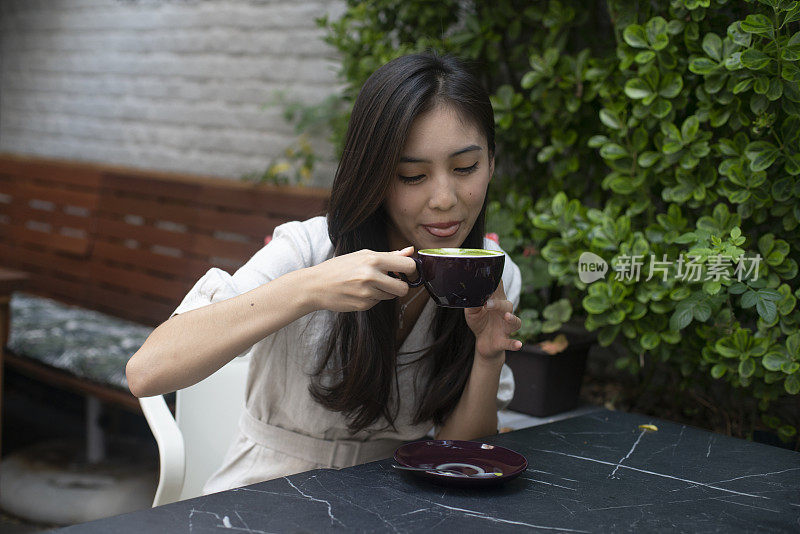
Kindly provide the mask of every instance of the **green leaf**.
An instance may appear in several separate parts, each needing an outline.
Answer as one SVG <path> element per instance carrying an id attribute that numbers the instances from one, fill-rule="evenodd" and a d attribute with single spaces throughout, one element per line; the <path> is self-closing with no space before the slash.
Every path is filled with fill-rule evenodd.
<path id="1" fill-rule="evenodd" d="M 740 26 L 742 31 L 753 34 L 771 34 L 774 28 L 772 23 L 769 18 L 764 15 L 758 14 L 748 15 Z"/>
<path id="2" fill-rule="evenodd" d="M 614 340 L 617 336 L 621 328 L 621 325 L 612 325 L 601 328 L 598 334 L 598 342 L 601 346 L 606 347 L 610 345 Z"/>
<path id="3" fill-rule="evenodd" d="M 714 345 L 714 349 L 721 355 L 726 358 L 739 358 L 741 353 L 741 349 L 733 343 L 733 341 L 729 338 L 724 338 L 717 341 Z"/>
<path id="4" fill-rule="evenodd" d="M 789 359 L 782 351 L 771 351 L 766 354 L 762 359 L 762 364 L 767 370 L 774 371 L 779 371 L 782 365 L 791 361 Z"/>
<path id="5" fill-rule="evenodd" d="M 766 141 L 756 141 L 748 144 L 745 150 L 746 155 L 750 161 L 750 170 L 755 172 L 767 169 L 780 155 L 780 151 L 773 144 Z"/>
<path id="6" fill-rule="evenodd" d="M 725 373 L 727 369 L 726 365 L 721 363 L 717 363 L 719 364 L 714 365 L 711 370 L 711 374 L 713 378 L 718 379 L 722 377 Z"/>
<path id="7" fill-rule="evenodd" d="M 781 133 L 783 144 L 791 144 L 800 137 L 800 117 L 792 115 L 786 118 L 781 127 Z"/>
<path id="8" fill-rule="evenodd" d="M 656 348 L 660 343 L 660 337 L 658 333 L 652 332 L 647 332 L 641 337 L 640 342 L 641 346 L 646 350 L 652 350 Z"/>
<path id="9" fill-rule="evenodd" d="M 797 395 L 800 391 L 800 376 L 797 374 L 792 374 L 787 377 L 784 383 L 784 387 L 786 391 L 791 395 Z"/>
<path id="10" fill-rule="evenodd" d="M 667 32 L 671 35 L 678 35 L 683 31 L 684 25 L 683 21 L 679 20 L 671 20 L 667 26 Z"/>
<path id="11" fill-rule="evenodd" d="M 736 295 L 744 293 L 748 288 L 744 283 L 738 281 L 733 283 L 728 289 L 729 293 Z"/>
<path id="12" fill-rule="evenodd" d="M 691 308 L 685 308 L 681 309 L 676 309 L 670 319 L 670 330 L 679 331 L 687 327 L 691 322 L 693 318 L 693 312 Z"/>
<path id="13" fill-rule="evenodd" d="M 674 289 L 670 292 L 670 299 L 674 300 L 679 301 L 686 299 L 692 292 L 690 288 L 686 286 L 681 286 Z"/>
<path id="14" fill-rule="evenodd" d="M 634 78 L 629 80 L 625 85 L 624 92 L 629 98 L 636 99 L 642 99 L 647 97 L 653 95 L 653 91 L 651 89 L 644 81 L 639 78 Z"/>
<path id="15" fill-rule="evenodd" d="M 625 148 L 618 144 L 614 143 L 608 143 L 600 149 L 600 154 L 604 159 L 615 160 L 628 156 L 629 156 L 629 152 Z"/>
<path id="16" fill-rule="evenodd" d="M 695 57 L 689 60 L 689 70 L 696 74 L 705 76 L 711 73 L 721 66 L 719 64 L 706 57 Z"/>
<path id="17" fill-rule="evenodd" d="M 740 94 L 748 89 L 752 86 L 754 81 L 753 78 L 746 78 L 735 85 L 731 91 L 735 94 Z"/>
<path id="18" fill-rule="evenodd" d="M 609 128 L 617 130 L 623 128 L 623 124 L 619 118 L 616 114 L 606 109 L 601 109 L 599 113 L 600 120 Z"/>
<path id="19" fill-rule="evenodd" d="M 722 39 L 714 33 L 707 33 L 702 42 L 702 47 L 706 54 L 717 62 L 723 61 L 723 46 Z"/>
<path id="20" fill-rule="evenodd" d="M 659 153 L 652 151 L 645 151 L 640 154 L 637 160 L 638 165 L 644 168 L 648 168 L 655 164 L 661 157 Z"/>
<path id="21" fill-rule="evenodd" d="M 684 144 L 688 144 L 690 142 L 696 137 L 699 127 L 699 121 L 696 115 L 692 115 L 685 120 L 681 128 L 681 138 Z"/>
<path id="22" fill-rule="evenodd" d="M 662 98 L 658 98 L 650 107 L 650 111 L 653 116 L 659 119 L 666 117 L 672 110 L 672 104 L 668 101 Z"/>
<path id="23" fill-rule="evenodd" d="M 780 80 L 776 78 L 772 78 L 770 81 L 769 87 L 766 93 L 768 100 L 773 101 L 777 100 L 782 96 L 783 92 L 783 85 Z"/>
<path id="24" fill-rule="evenodd" d="M 712 310 L 710 306 L 704 302 L 698 302 L 693 308 L 693 312 L 694 318 L 701 322 L 705 322 L 710 318 Z"/>
<path id="25" fill-rule="evenodd" d="M 568 199 L 566 195 L 562 190 L 553 197 L 551 204 L 551 210 L 555 216 L 559 216 L 563 213 L 567 203 Z"/>
<path id="26" fill-rule="evenodd" d="M 776 302 L 783 299 L 783 295 L 779 292 L 775 290 L 771 289 L 761 289 L 757 291 L 757 295 L 764 300 Z"/>
<path id="27" fill-rule="evenodd" d="M 572 308 L 570 301 L 568 299 L 562 298 L 546 306 L 543 311 L 543 317 L 546 319 L 556 321 L 560 323 L 566 322 L 571 318 Z"/>
<path id="28" fill-rule="evenodd" d="M 642 26 L 635 24 L 627 26 L 623 32 L 623 38 L 628 45 L 635 48 L 648 48 L 648 43 L 644 28 Z"/>
<path id="29" fill-rule="evenodd" d="M 755 363 L 752 358 L 748 358 L 741 361 L 738 369 L 740 376 L 746 378 L 752 376 L 755 371 Z"/>
<path id="30" fill-rule="evenodd" d="M 667 23 L 665 19 L 661 17 L 654 17 L 647 22 L 645 26 L 645 30 L 649 43 L 654 50 L 663 50 L 669 43 L 669 38 L 667 32 Z"/>
<path id="31" fill-rule="evenodd" d="M 728 26 L 727 31 L 728 35 L 734 43 L 744 47 L 749 47 L 752 40 L 752 35 L 741 29 L 741 21 L 736 21 Z"/>
<path id="32" fill-rule="evenodd" d="M 741 55 L 741 61 L 743 66 L 751 70 L 759 70 L 765 68 L 770 62 L 771 58 L 761 51 L 753 48 L 744 51 Z"/>
<path id="33" fill-rule="evenodd" d="M 641 64 L 645 64 L 650 62 L 656 57 L 656 53 L 650 50 L 648 50 L 637 53 L 634 59 L 635 59 L 636 63 Z"/>
<path id="34" fill-rule="evenodd" d="M 759 298 L 756 303 L 756 308 L 759 315 L 763 320 L 769 323 L 773 322 L 777 315 L 777 305 L 772 301 L 761 299 Z"/>
<path id="35" fill-rule="evenodd" d="M 795 359 L 800 359 L 800 332 L 797 332 L 788 336 L 786 341 L 786 345 L 789 356 Z"/>
<path id="36" fill-rule="evenodd" d="M 751 290 L 748 290 L 742 295 L 740 304 L 744 308 L 751 308 L 756 304 L 758 300 L 757 293 Z"/>
<path id="37" fill-rule="evenodd" d="M 585 310 L 592 314 L 600 314 L 605 312 L 609 308 L 610 304 L 607 298 L 597 295 L 585 297 L 582 302 Z"/>
<path id="38" fill-rule="evenodd" d="M 659 88 L 659 95 L 665 98 L 673 98 L 678 95 L 683 87 L 683 81 L 680 75 L 674 72 L 670 72 L 662 78 Z"/>
<path id="39" fill-rule="evenodd" d="M 800 83 L 800 67 L 792 63 L 782 63 L 781 77 L 785 80 L 794 83 Z"/>
<path id="40" fill-rule="evenodd" d="M 795 45 L 790 45 L 783 49 L 781 53 L 781 59 L 788 61 L 796 61 L 800 59 L 800 43 Z"/>
<path id="41" fill-rule="evenodd" d="M 586 145 L 592 148 L 598 148 L 602 146 L 609 141 L 608 137 L 603 135 L 595 135 L 590 137 Z"/>
<path id="42" fill-rule="evenodd" d="M 786 24 L 800 20 L 800 2 L 794 2 L 793 7 L 789 8 L 786 13 L 784 20 L 781 26 L 785 26 Z"/>

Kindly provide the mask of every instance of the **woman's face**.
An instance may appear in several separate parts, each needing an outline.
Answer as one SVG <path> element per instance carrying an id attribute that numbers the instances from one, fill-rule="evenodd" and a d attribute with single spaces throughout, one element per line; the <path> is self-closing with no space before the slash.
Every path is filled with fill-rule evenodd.
<path id="1" fill-rule="evenodd" d="M 470 122 L 463 122 L 455 111 L 445 106 L 438 106 L 418 117 L 413 123 L 384 206 L 390 219 L 388 240 L 391 250 L 397 250 L 413 244 L 417 250 L 428 248 L 460 247 L 470 232 L 482 208 L 488 185 L 493 173 L 494 159 L 489 157 L 486 137 Z"/>

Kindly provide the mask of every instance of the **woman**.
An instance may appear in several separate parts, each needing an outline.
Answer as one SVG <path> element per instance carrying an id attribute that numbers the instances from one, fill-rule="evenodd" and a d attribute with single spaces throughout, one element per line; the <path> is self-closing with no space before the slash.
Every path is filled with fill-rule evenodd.
<path id="1" fill-rule="evenodd" d="M 506 350 L 519 350 L 521 343 L 509 337 L 521 326 L 511 303 L 519 300 L 520 270 L 507 257 L 502 282 L 486 306 L 467 310 L 437 308 L 422 287 L 411 290 L 395 273 L 416 277 L 414 249 L 454 247 L 501 249 L 483 237 L 487 187 L 494 171 L 494 119 L 488 95 L 456 59 L 431 55 L 409 55 L 389 62 L 368 78 L 354 105 L 343 154 L 334 180 L 328 216 L 281 225 L 273 232 L 273 240 L 232 276 L 214 268 L 198 281 L 170 319 L 157 328 L 127 365 L 130 390 L 139 397 L 161 394 L 190 386 L 207 377 L 236 356 L 249 350 L 251 357 L 246 393 L 246 409 L 223 465 L 204 486 L 205 494 L 321 467 L 343 467 L 387 457 L 403 442 L 422 438 L 434 426 L 436 439 L 473 439 L 497 432 L 497 409 L 509 403 L 514 381 L 504 363 Z"/>

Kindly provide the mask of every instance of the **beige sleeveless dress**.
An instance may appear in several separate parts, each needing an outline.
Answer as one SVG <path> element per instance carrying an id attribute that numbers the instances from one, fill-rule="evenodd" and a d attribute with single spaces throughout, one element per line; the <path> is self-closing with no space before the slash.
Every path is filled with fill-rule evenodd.
<path id="1" fill-rule="evenodd" d="M 208 494 L 317 468 L 329 467 L 340 468 L 389 457 L 404 442 L 424 438 L 433 428 L 432 421 L 414 425 L 412 421 L 427 368 L 427 361 L 414 362 L 432 339 L 431 326 L 436 306 L 430 299 L 401 348 L 398 357 L 398 390 L 391 392 L 392 408 L 397 410 L 396 429 L 386 428 L 385 418 L 352 436 L 348 431 L 345 417 L 341 413 L 328 410 L 312 399 L 309 392 L 310 375 L 318 361 L 334 316 L 333 312 L 323 310 L 306 315 L 257 343 L 248 352 L 251 357 L 246 389 L 246 408 L 222 465 L 205 484 L 204 493 Z M 326 217 L 320 216 L 302 222 L 294 221 L 275 228 L 272 240 L 233 275 L 216 268 L 209 270 L 186 296 L 174 313 L 179 314 L 244 293 L 291 271 L 319 264 L 333 256 L 333 247 L 328 236 Z M 508 298 L 517 306 L 521 281 L 518 267 L 506 256 L 503 282 Z M 497 397 L 497 409 L 503 409 L 513 397 L 514 383 L 510 369 L 503 365 Z M 485 240 L 485 249 L 501 250 L 493 241 Z"/>

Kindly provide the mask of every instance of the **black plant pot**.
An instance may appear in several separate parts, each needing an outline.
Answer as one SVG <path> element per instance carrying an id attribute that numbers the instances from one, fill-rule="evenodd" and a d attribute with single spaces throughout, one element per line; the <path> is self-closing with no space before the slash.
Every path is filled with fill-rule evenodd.
<path id="1" fill-rule="evenodd" d="M 506 352 L 506 362 L 513 372 L 515 383 L 515 394 L 507 409 L 539 417 L 549 416 L 573 409 L 577 406 L 587 357 L 589 350 L 596 340 L 595 336 L 583 330 L 577 331 L 563 331 L 569 344 L 565 350 L 557 354 L 551 355 L 534 345 L 526 345 L 518 352 Z M 559 333 L 553 333 L 553 338 Z"/>

